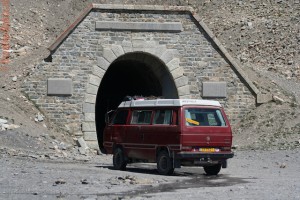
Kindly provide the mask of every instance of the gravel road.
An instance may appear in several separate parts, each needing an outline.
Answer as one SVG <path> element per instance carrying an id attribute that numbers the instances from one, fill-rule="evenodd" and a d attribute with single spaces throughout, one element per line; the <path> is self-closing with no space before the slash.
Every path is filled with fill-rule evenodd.
<path id="1" fill-rule="evenodd" d="M 102 155 L 93 157 L 87 161 L 79 161 L 63 159 L 54 159 L 40 158 L 36 159 L 27 157 L 12 157 L 6 154 L 0 154 L 0 161 L 1 165 L 0 172 L 0 199 L 26 199 L 24 200 L 40 199 L 158 199 L 164 200 L 171 199 L 265 199 L 263 200 L 272 199 L 300 199 L 300 170 L 299 166 L 300 160 L 300 148 L 292 151 L 236 151 L 234 158 L 229 161 L 229 165 L 227 169 L 222 169 L 218 176 L 206 176 L 202 168 L 190 167 L 186 167 L 175 170 L 175 174 L 171 176 L 162 176 L 157 174 L 155 164 L 135 164 L 129 165 L 127 171 L 116 171 L 111 168 L 111 156 Z"/>

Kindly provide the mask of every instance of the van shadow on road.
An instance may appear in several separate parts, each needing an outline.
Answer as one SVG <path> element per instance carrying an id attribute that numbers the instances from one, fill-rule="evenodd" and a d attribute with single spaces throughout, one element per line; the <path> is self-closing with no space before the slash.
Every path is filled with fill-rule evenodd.
<path id="1" fill-rule="evenodd" d="M 185 177 L 190 179 L 178 180 L 176 182 L 160 184 L 156 186 L 143 186 L 136 190 L 132 191 L 125 192 L 114 194 L 120 197 L 133 197 L 146 195 L 151 197 L 151 194 L 167 192 L 170 192 L 181 189 L 199 188 L 204 187 L 225 187 L 229 186 L 245 184 L 250 182 L 250 179 L 256 179 L 254 178 L 250 178 L 232 177 L 228 174 L 222 174 L 222 170 L 219 175 L 215 176 L 210 176 L 206 175 L 201 167 L 184 167 L 180 169 L 176 169 L 174 173 L 171 177 Z M 141 164 L 132 164 L 127 167 L 126 172 L 134 173 L 131 175 L 138 174 L 145 174 L 161 176 L 158 173 L 154 165 L 150 164 Z M 105 166 L 109 169 L 114 170 L 112 167 Z M 169 176 L 166 176 L 166 180 Z"/>

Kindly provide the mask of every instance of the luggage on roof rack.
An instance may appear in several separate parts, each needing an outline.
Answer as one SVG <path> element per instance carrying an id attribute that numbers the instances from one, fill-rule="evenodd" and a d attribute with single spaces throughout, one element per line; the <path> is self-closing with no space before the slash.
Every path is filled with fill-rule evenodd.
<path id="1" fill-rule="evenodd" d="M 136 96 L 138 95 L 132 96 L 128 96 L 130 95 L 126 96 L 123 98 L 123 101 L 127 101 L 138 100 L 152 100 L 159 99 L 163 99 L 162 97 L 152 96 L 145 97 L 141 96 Z"/>

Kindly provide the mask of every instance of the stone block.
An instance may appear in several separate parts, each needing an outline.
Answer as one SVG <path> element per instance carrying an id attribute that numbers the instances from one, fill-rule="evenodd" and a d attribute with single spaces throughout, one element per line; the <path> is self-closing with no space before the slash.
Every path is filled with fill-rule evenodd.
<path id="1" fill-rule="evenodd" d="M 130 41 L 123 41 L 122 44 L 123 47 L 132 47 L 132 42 Z"/>
<path id="2" fill-rule="evenodd" d="M 83 122 L 82 125 L 82 131 L 85 132 L 92 132 L 96 131 L 96 129 L 95 122 Z"/>
<path id="3" fill-rule="evenodd" d="M 188 78 L 186 76 L 182 76 L 180 77 L 176 79 L 175 78 L 175 83 L 177 88 L 185 85 L 188 85 Z"/>
<path id="4" fill-rule="evenodd" d="M 202 18 L 197 14 L 193 13 L 193 16 L 198 22 L 202 20 Z"/>
<path id="5" fill-rule="evenodd" d="M 101 77 L 100 79 L 99 77 L 94 75 L 90 75 L 89 78 L 89 83 L 96 86 L 99 86 L 101 81 Z"/>
<path id="6" fill-rule="evenodd" d="M 95 104 L 91 103 L 84 103 L 83 106 L 83 113 L 95 113 Z"/>
<path id="7" fill-rule="evenodd" d="M 179 99 L 192 99 L 192 96 L 190 95 L 179 95 Z"/>
<path id="8" fill-rule="evenodd" d="M 272 98 L 272 100 L 278 104 L 281 104 L 285 102 L 285 100 L 275 95 L 273 95 Z"/>
<path id="9" fill-rule="evenodd" d="M 156 41 L 147 41 L 145 45 L 146 47 L 151 48 L 149 47 L 155 48 L 159 45 L 158 44 Z"/>
<path id="10" fill-rule="evenodd" d="M 202 95 L 202 97 L 213 98 L 225 98 L 227 97 L 227 93 L 226 82 L 203 82 Z"/>
<path id="11" fill-rule="evenodd" d="M 204 68 L 208 66 L 208 63 L 204 61 L 198 61 L 197 63 L 199 68 Z"/>
<path id="12" fill-rule="evenodd" d="M 93 8 L 104 9 L 116 9 L 118 6 L 118 9 L 122 9 L 124 8 L 122 4 L 93 4 Z"/>
<path id="13" fill-rule="evenodd" d="M 179 67 L 179 65 L 180 59 L 178 58 L 174 58 L 166 64 L 170 72 L 171 71 L 172 71 Z"/>
<path id="14" fill-rule="evenodd" d="M 88 145 L 90 149 L 99 150 L 99 148 L 98 141 L 86 141 L 86 142 Z"/>
<path id="15" fill-rule="evenodd" d="M 68 78 L 49 78 L 47 81 L 47 95 L 51 96 L 71 96 L 72 94 L 73 88 L 72 84 L 72 80 Z"/>
<path id="16" fill-rule="evenodd" d="M 112 45 L 111 48 L 115 55 L 118 57 L 124 54 L 124 50 L 123 50 L 122 46 L 118 45 Z"/>
<path id="17" fill-rule="evenodd" d="M 90 94 L 85 94 L 85 102 L 88 103 L 95 103 L 96 101 L 96 95 Z"/>
<path id="18" fill-rule="evenodd" d="M 133 52 L 133 48 L 131 47 L 123 47 L 124 53 L 128 53 Z"/>
<path id="19" fill-rule="evenodd" d="M 132 47 L 132 51 L 135 52 L 145 52 L 145 47 Z"/>
<path id="20" fill-rule="evenodd" d="M 88 94 L 92 94 L 96 95 L 98 92 L 98 86 L 92 85 L 93 84 L 88 84 L 87 87 L 87 91 L 86 91 Z"/>
<path id="21" fill-rule="evenodd" d="M 98 30 L 105 30 L 124 31 L 152 31 L 171 32 L 181 32 L 183 29 L 181 22 L 126 22 L 106 21 L 97 21 L 95 25 L 95 29 Z"/>
<path id="22" fill-rule="evenodd" d="M 80 154 L 82 155 L 86 155 L 86 153 L 87 153 L 85 148 L 81 147 L 78 148 Z"/>
<path id="23" fill-rule="evenodd" d="M 135 48 L 145 48 L 146 46 L 146 41 L 143 39 L 133 39 L 132 42 L 132 47 Z"/>
<path id="24" fill-rule="evenodd" d="M 81 138 L 78 138 L 77 142 L 78 146 L 83 148 L 84 149 L 88 149 L 88 146 L 85 141 L 83 137 L 79 137 Z"/>
<path id="25" fill-rule="evenodd" d="M 85 113 L 84 116 L 84 120 L 86 121 L 90 121 L 94 122 L 95 120 L 95 113 Z"/>
<path id="26" fill-rule="evenodd" d="M 104 69 L 99 67 L 96 65 L 95 64 L 92 68 L 92 73 L 100 78 L 102 78 L 104 76 L 105 72 L 105 70 Z"/>
<path id="27" fill-rule="evenodd" d="M 87 141 L 97 141 L 97 133 L 95 132 L 84 132 L 84 140 Z"/>
<path id="28" fill-rule="evenodd" d="M 176 79 L 180 77 L 181 76 L 183 76 L 184 71 L 182 67 L 178 67 L 180 68 L 177 68 L 171 72 L 171 73 L 173 77 L 173 79 Z"/>
<path id="29" fill-rule="evenodd" d="M 84 136 L 82 135 L 84 134 L 80 131 L 78 131 L 73 134 L 78 137 Z"/>
<path id="30" fill-rule="evenodd" d="M 158 46 L 155 48 L 145 48 L 145 51 L 159 58 L 163 53 L 167 50 L 165 45 L 160 45 L 162 46 Z"/>
<path id="31" fill-rule="evenodd" d="M 160 57 L 160 58 L 164 63 L 168 63 L 174 58 L 179 56 L 179 54 L 177 50 L 173 49 L 169 49 L 165 51 L 164 52 Z"/>
<path id="32" fill-rule="evenodd" d="M 97 60 L 97 65 L 105 71 L 107 70 L 110 65 L 110 61 L 109 63 L 105 58 L 101 57 L 98 57 Z"/>
<path id="33" fill-rule="evenodd" d="M 152 5 L 138 5 L 136 4 L 133 6 L 135 10 L 155 10 L 155 7 Z"/>
<path id="34" fill-rule="evenodd" d="M 111 49 L 107 48 L 104 48 L 103 51 L 103 57 L 110 63 L 112 63 L 117 57 L 116 56 Z"/>
<path id="35" fill-rule="evenodd" d="M 180 96 L 189 95 L 190 93 L 190 89 L 189 85 L 187 85 L 185 86 L 179 87 L 178 90 L 178 95 Z"/>
<path id="36" fill-rule="evenodd" d="M 257 93 L 256 102 L 259 104 L 266 103 L 272 101 L 273 99 L 273 97 L 271 93 L 265 94 L 263 94 L 259 93 L 258 95 Z"/>
<path id="37" fill-rule="evenodd" d="M 131 10 L 135 9 L 134 8 L 134 5 L 126 5 L 125 3 L 124 8 L 124 9 Z"/>
<path id="38" fill-rule="evenodd" d="M 0 127 L 2 124 L 6 124 L 8 121 L 4 119 L 1 119 L 0 117 Z"/>

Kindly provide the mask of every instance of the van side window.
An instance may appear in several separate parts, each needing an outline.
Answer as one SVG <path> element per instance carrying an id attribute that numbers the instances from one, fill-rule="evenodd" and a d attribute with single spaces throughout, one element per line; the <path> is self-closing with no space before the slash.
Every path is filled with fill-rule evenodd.
<path id="1" fill-rule="evenodd" d="M 205 109 L 191 108 L 187 108 L 189 109 L 185 109 L 185 117 L 186 125 L 189 126 L 226 126 L 225 120 L 224 119 L 220 110 L 216 109 Z"/>
<path id="2" fill-rule="evenodd" d="M 126 122 L 128 114 L 128 110 L 122 110 L 118 112 L 114 118 L 112 122 L 112 124 L 126 124 Z"/>
<path id="3" fill-rule="evenodd" d="M 153 124 L 164 124 L 168 125 L 171 124 L 172 112 L 172 110 L 156 110 Z"/>
<path id="4" fill-rule="evenodd" d="M 132 113 L 131 125 L 132 124 L 149 124 L 151 123 L 151 119 L 152 111 L 146 110 L 134 110 Z"/>

